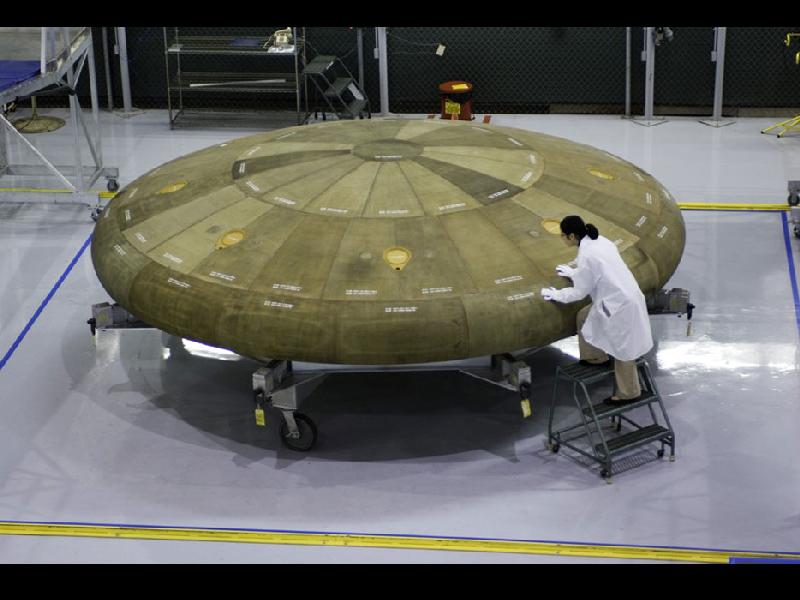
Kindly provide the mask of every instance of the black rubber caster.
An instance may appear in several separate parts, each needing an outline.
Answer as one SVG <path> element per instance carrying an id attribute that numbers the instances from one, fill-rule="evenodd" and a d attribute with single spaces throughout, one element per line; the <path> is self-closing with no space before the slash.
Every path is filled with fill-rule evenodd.
<path id="1" fill-rule="evenodd" d="M 89 325 L 91 334 L 93 336 L 97 335 L 96 334 L 96 320 L 94 317 L 87 320 L 87 324 Z"/>
<path id="2" fill-rule="evenodd" d="M 790 206 L 797 206 L 800 202 L 800 194 L 796 193 L 791 193 L 788 197 L 787 201 Z"/>
<path id="3" fill-rule="evenodd" d="M 661 449 L 657 451 L 657 456 L 660 460 L 661 459 L 663 458 L 665 453 L 664 450 L 665 449 Z"/>
<path id="4" fill-rule="evenodd" d="M 553 454 L 558 453 L 560 449 L 560 444 L 556 443 L 550 445 L 550 449 Z"/>
<path id="5" fill-rule="evenodd" d="M 115 192 L 119 190 L 120 188 L 119 183 L 114 179 L 109 179 L 107 185 L 107 190 L 110 192 Z"/>
<path id="6" fill-rule="evenodd" d="M 304 414 L 295 412 L 294 417 L 300 433 L 300 438 L 295 438 L 289 437 L 289 430 L 285 418 L 281 418 L 281 425 L 279 429 L 280 438 L 283 445 L 292 450 L 303 452 L 307 452 L 315 446 L 318 435 L 317 428 L 313 421 Z"/>
<path id="7" fill-rule="evenodd" d="M 793 231 L 794 235 L 796 238 L 800 238 L 800 227 L 794 227 Z"/>

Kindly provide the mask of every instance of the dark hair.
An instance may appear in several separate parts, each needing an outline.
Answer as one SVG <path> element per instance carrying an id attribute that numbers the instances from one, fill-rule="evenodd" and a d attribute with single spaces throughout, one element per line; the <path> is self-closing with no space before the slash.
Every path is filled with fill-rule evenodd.
<path id="1" fill-rule="evenodd" d="M 562 232 L 566 235 L 573 234 L 580 240 L 588 235 L 590 239 L 595 240 L 599 237 L 599 232 L 595 226 L 589 223 L 585 223 L 580 216 L 574 215 L 570 215 L 561 220 L 560 227 Z"/>

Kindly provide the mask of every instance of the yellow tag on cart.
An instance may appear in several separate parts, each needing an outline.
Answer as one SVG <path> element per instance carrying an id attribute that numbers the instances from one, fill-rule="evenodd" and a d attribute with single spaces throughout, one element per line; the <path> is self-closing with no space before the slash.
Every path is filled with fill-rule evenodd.
<path id="1" fill-rule="evenodd" d="M 266 426 L 265 412 L 264 412 L 263 408 L 256 408 L 255 411 L 256 422 L 257 426 L 261 426 L 262 427 Z"/>
<path id="2" fill-rule="evenodd" d="M 524 399 L 520 401 L 523 417 L 523 418 L 527 418 L 531 416 L 532 412 L 530 401 L 529 399 Z"/>

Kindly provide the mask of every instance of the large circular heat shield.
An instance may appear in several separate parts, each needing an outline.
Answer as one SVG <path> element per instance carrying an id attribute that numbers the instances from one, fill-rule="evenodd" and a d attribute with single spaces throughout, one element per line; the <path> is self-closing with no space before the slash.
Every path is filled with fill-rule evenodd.
<path id="1" fill-rule="evenodd" d="M 139 318 L 170 333 L 259 358 L 278 358 L 329 363 L 394 364 L 459 359 L 543 345 L 575 333 L 575 305 L 558 305 L 541 300 L 541 287 L 571 285 L 553 272 L 556 265 L 574 260 L 577 252 L 562 242 L 558 224 L 565 215 L 578 214 L 616 244 L 644 292 L 662 287 L 678 266 L 686 235 L 680 211 L 667 190 L 641 168 L 603 151 L 559 138 L 511 128 L 433 120 L 363 120 L 294 127 L 222 143 L 162 165 L 126 186 L 99 218 L 91 249 L 98 277 L 112 298 Z"/>

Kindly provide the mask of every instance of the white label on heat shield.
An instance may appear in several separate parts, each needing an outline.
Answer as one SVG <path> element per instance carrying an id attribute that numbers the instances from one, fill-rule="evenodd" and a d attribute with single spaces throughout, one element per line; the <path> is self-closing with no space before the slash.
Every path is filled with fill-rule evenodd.
<path id="1" fill-rule="evenodd" d="M 532 292 L 527 292 L 525 293 L 515 294 L 507 297 L 507 300 L 510 302 L 516 301 L 527 298 L 533 297 L 536 295 Z"/>
<path id="2" fill-rule="evenodd" d="M 518 275 L 513 275 L 515 276 L 511 276 L 495 280 L 495 284 L 499 285 L 512 282 L 519 281 L 523 279 L 523 277 Z"/>
<path id="3" fill-rule="evenodd" d="M 221 273 L 214 271 L 210 272 L 208 275 L 214 277 L 228 281 L 233 281 L 237 278 L 236 277 L 232 275 Z"/>
<path id="4" fill-rule="evenodd" d="M 509 189 L 506 189 L 499 191 L 492 194 L 488 196 L 488 199 L 494 199 L 509 193 Z"/>
<path id="5" fill-rule="evenodd" d="M 273 301 L 269 300 L 264 301 L 264 306 L 272 308 L 288 309 L 292 309 L 295 305 L 287 303 Z"/>
<path id="6" fill-rule="evenodd" d="M 180 258 L 169 253 L 164 253 L 163 256 L 168 259 L 175 263 L 180 264 L 184 261 Z"/>
<path id="7" fill-rule="evenodd" d="M 178 280 L 175 279 L 170 277 L 167 281 L 172 284 L 183 288 L 189 288 L 192 286 L 186 282 Z"/>

